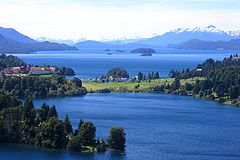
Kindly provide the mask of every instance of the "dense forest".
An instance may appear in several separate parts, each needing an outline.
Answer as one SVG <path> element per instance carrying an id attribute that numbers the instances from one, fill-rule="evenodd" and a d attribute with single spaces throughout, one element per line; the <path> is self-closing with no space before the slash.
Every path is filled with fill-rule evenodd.
<path id="1" fill-rule="evenodd" d="M 3 68 L 12 67 L 21 66 L 25 66 L 26 64 L 26 63 L 22 61 L 22 60 L 15 56 L 10 55 L 8 56 L 4 55 L 6 54 L 1 54 L 0 57 L 0 69 L 1 67 Z"/>
<path id="2" fill-rule="evenodd" d="M 240 102 L 239 98 L 240 94 L 240 63 L 238 55 L 234 55 L 224 59 L 223 61 L 215 61 L 212 59 L 207 60 L 203 63 L 198 65 L 196 69 L 189 69 L 181 71 L 170 71 L 170 77 L 175 78 L 174 83 L 170 86 L 162 86 L 157 89 L 163 90 L 167 89 L 175 93 L 182 94 L 186 95 L 187 94 L 193 95 L 199 97 L 216 100 L 222 103 L 225 102 L 240 106 Z M 188 83 L 184 85 L 180 84 L 181 79 L 186 79 L 193 78 L 196 77 L 201 77 L 193 84 Z"/>
<path id="3" fill-rule="evenodd" d="M 82 83 L 80 79 L 76 78 L 70 79 L 65 78 L 64 76 L 69 76 L 75 75 L 74 69 L 63 67 L 60 68 L 57 68 L 57 70 L 56 74 L 39 76 L 31 76 L 31 75 L 19 77 L 14 77 L 6 76 L 3 74 L 0 75 L 0 90 L 9 92 L 12 95 L 17 96 L 22 98 L 30 95 L 34 98 L 40 98 L 60 96 L 70 96 L 85 95 L 86 91 L 84 87 L 82 87 Z M 7 56 L 5 54 L 1 54 L 3 55 L 0 55 L 0 67 L 4 68 L 9 67 L 23 66 L 27 65 L 27 64 L 17 57 L 11 55 Z"/>
<path id="4" fill-rule="evenodd" d="M 107 140 L 108 141 L 96 139 L 96 128 L 92 122 L 85 122 L 81 120 L 80 121 L 77 129 L 74 132 L 70 121 L 68 115 L 66 115 L 64 120 L 60 120 L 55 106 L 51 107 L 44 103 L 40 108 L 34 108 L 33 101 L 29 98 L 25 98 L 25 102 L 22 104 L 17 98 L 10 95 L 4 92 L 0 92 L 0 143 L 14 143 L 29 144 L 34 145 L 39 147 L 50 148 L 65 148 L 71 151 L 100 151 L 98 152 L 106 151 L 106 149 L 113 149 L 120 150 L 124 151 L 125 145 L 125 134 L 123 128 L 111 128 L 109 136 Z"/>
<path id="5" fill-rule="evenodd" d="M 126 69 L 122 68 L 113 68 L 111 69 L 107 72 L 106 77 L 109 78 L 111 77 L 115 79 L 122 78 L 129 78 L 129 75 Z"/>
<path id="6" fill-rule="evenodd" d="M 29 144 L 46 148 L 64 148 L 73 151 L 86 151 L 90 152 L 97 151 L 102 152 L 108 149 L 120 150 L 124 151 L 125 147 L 125 134 L 123 128 L 110 128 L 109 137 L 105 140 L 96 139 L 96 128 L 92 122 L 85 122 L 80 120 L 78 128 L 74 131 L 68 116 L 67 114 L 64 120 L 59 119 L 57 111 L 55 106 L 50 107 L 50 106 L 44 103 L 40 108 L 34 108 L 31 98 L 42 98 L 58 96 L 77 96 L 85 95 L 87 91 L 82 85 L 82 81 L 78 78 L 68 79 L 63 76 L 68 75 L 75 75 L 74 71 L 70 68 L 63 67 L 57 69 L 59 73 L 48 75 L 40 75 L 34 76 L 30 75 L 15 77 L 6 76 L 5 74 L 0 75 L 0 143 L 14 143 Z M 0 55 L 0 67 L 5 68 L 26 65 L 23 61 L 16 57 L 12 56 Z M 24 103 L 18 100 L 18 98 L 26 99 Z"/>
<path id="7" fill-rule="evenodd" d="M 139 72 L 137 76 L 137 80 L 143 81 L 144 80 L 150 80 L 159 79 L 160 77 L 160 76 L 159 72 L 149 72 L 146 76 L 144 73 L 140 72 Z"/>
<path id="8" fill-rule="evenodd" d="M 71 68 L 67 67 L 62 67 L 57 69 L 59 74 L 65 76 L 74 76 L 75 75 L 75 71 Z"/>
<path id="9" fill-rule="evenodd" d="M 79 78 L 68 79 L 63 76 L 57 75 L 50 75 L 48 76 L 34 76 L 16 77 L 12 77 L 0 76 L 0 90 L 9 92 L 12 95 L 17 96 L 22 98 L 30 95 L 34 98 L 44 98 L 48 97 L 65 96 L 74 96 L 85 95 L 86 91 L 84 87 L 82 87 L 82 82 Z"/>

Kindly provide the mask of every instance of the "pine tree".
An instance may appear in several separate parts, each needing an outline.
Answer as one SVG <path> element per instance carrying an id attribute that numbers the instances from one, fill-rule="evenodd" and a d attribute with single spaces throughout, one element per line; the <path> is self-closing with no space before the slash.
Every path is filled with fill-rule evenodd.
<path id="1" fill-rule="evenodd" d="M 50 109 L 48 113 L 48 119 L 50 119 L 52 117 L 58 117 L 58 116 L 55 105 L 53 105 Z"/>
<path id="2" fill-rule="evenodd" d="M 72 134 L 73 130 L 71 123 L 69 119 L 68 115 L 66 115 L 64 121 L 64 126 L 67 134 L 70 135 Z"/>

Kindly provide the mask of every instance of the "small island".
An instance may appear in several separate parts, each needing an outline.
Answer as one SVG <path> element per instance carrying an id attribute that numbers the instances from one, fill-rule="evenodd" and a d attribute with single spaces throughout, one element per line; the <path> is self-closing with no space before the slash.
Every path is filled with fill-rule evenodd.
<path id="1" fill-rule="evenodd" d="M 103 50 L 106 52 L 110 52 L 112 50 L 108 49 Z"/>
<path id="2" fill-rule="evenodd" d="M 121 52 L 126 52 L 124 50 L 116 49 L 116 52 L 123 53 Z"/>
<path id="3" fill-rule="evenodd" d="M 156 51 L 150 48 L 139 48 L 132 50 L 131 53 L 141 53 L 141 56 L 152 56 L 152 53 L 156 53 Z"/>

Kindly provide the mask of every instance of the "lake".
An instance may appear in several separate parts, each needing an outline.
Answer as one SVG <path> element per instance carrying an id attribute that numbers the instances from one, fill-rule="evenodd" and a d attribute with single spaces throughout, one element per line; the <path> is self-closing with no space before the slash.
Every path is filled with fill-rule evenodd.
<path id="1" fill-rule="evenodd" d="M 8 159 L 13 160 L 21 158 L 25 160 L 66 160 L 73 160 L 77 159 L 82 160 L 100 160 L 104 159 L 117 160 L 135 160 L 139 159 L 146 160 L 164 159 L 191 160 L 240 160 L 240 109 L 233 107 L 212 102 L 180 96 L 163 94 L 158 94 L 140 93 L 136 94 L 126 93 L 113 93 L 109 94 L 91 94 L 81 97 L 73 97 L 46 99 L 34 100 L 36 107 L 40 107 L 43 102 L 56 106 L 61 120 L 67 113 L 75 129 L 81 117 L 86 121 L 92 121 L 97 128 L 97 137 L 107 138 L 109 129 L 114 126 L 119 126 L 124 128 L 127 135 L 126 154 L 114 153 L 108 152 L 101 154 L 92 154 L 74 153 L 63 150 L 53 150 L 41 149 L 24 145 L 0 144 L 0 159 Z M 197 64 L 201 63 L 208 58 L 212 58 L 216 60 L 220 60 L 234 53 L 233 51 L 205 51 L 162 49 L 158 49 L 156 54 L 151 57 L 143 57 L 138 54 L 131 54 L 127 51 L 123 53 L 112 52 L 112 55 L 107 55 L 107 53 L 99 49 L 83 50 L 72 52 L 40 52 L 36 54 L 16 54 L 27 63 L 37 65 L 42 65 L 47 64 L 51 65 L 72 67 L 76 72 L 76 76 L 83 79 L 94 78 L 103 75 L 110 69 L 114 67 L 122 67 L 127 69 L 131 76 L 135 75 L 140 71 L 146 73 L 152 71 L 159 71 L 162 77 L 167 77 L 170 70 L 177 69 L 195 68 Z"/>
<path id="2" fill-rule="evenodd" d="M 126 154 L 122 155 L 119 153 L 112 153 L 108 152 L 104 154 L 86 154 L 72 153 L 61 150 L 50 150 L 40 149 L 28 146 L 16 145 L 0 145 L 0 159 L 19 159 L 20 157 L 26 160 L 38 159 L 51 160 L 70 160 L 81 159 L 96 160 L 100 159 L 123 160 L 135 160 L 139 159 L 146 160 L 163 159 L 192 160 L 240 160 L 240 141 L 239 137 L 240 129 L 240 109 L 235 107 L 219 104 L 215 102 L 194 99 L 190 97 L 162 94 L 155 94 L 139 93 L 135 94 L 127 93 L 112 93 L 108 94 L 91 94 L 81 97 L 73 97 L 49 99 L 35 100 L 34 102 L 37 108 L 44 102 L 51 105 L 55 104 L 61 119 L 68 114 L 75 129 L 80 118 L 82 118 L 86 121 L 92 121 L 97 128 L 97 137 L 101 137 L 106 138 L 109 130 L 112 126 L 119 126 L 124 128 L 127 135 Z"/>
<path id="3" fill-rule="evenodd" d="M 201 63 L 207 59 L 212 58 L 216 60 L 221 60 L 231 54 L 235 54 L 235 51 L 217 51 L 195 50 L 188 50 L 166 49 L 156 49 L 157 53 L 150 57 L 142 56 L 139 54 L 128 53 L 131 51 L 126 50 L 126 52 L 120 53 L 112 51 L 112 55 L 107 55 L 107 53 L 100 49 L 83 49 L 79 51 L 50 52 L 39 52 L 36 54 L 15 54 L 29 64 L 38 65 L 54 65 L 60 67 L 62 66 L 71 67 L 75 70 L 76 76 L 83 79 L 87 79 L 99 77 L 106 74 L 108 70 L 114 67 L 121 67 L 127 69 L 130 75 L 131 76 L 135 76 L 139 72 L 143 72 L 145 73 L 155 71 L 159 71 L 161 77 L 167 77 L 170 70 L 174 69 L 180 70 L 188 68 L 195 68 L 197 64 Z"/>

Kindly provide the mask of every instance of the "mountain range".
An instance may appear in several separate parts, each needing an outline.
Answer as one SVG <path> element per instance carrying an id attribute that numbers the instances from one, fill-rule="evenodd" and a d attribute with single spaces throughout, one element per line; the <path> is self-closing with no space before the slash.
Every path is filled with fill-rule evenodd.
<path id="1" fill-rule="evenodd" d="M 236 39 L 240 38 L 240 31 L 223 31 L 219 29 L 218 29 L 214 26 L 211 25 L 207 27 L 186 28 L 180 28 L 166 33 L 162 35 L 153 37 L 148 39 L 137 41 L 137 43 L 146 44 L 165 47 L 169 45 L 170 44 L 176 44 L 180 43 L 193 39 L 197 39 L 205 41 L 217 41 L 221 40 L 228 41 L 232 39 Z"/>
<path id="2" fill-rule="evenodd" d="M 180 28 L 166 33 L 162 35 L 158 35 L 151 38 L 147 38 L 141 39 L 142 38 L 134 39 L 129 39 L 117 40 L 100 42 L 98 41 L 88 41 L 80 42 L 75 45 L 78 48 L 86 48 L 91 47 L 104 48 L 129 47 L 127 48 L 142 47 L 150 47 L 154 48 L 159 47 L 167 47 L 172 46 L 168 44 L 177 44 L 185 42 L 190 40 L 197 39 L 203 41 L 229 41 L 233 39 L 240 39 L 240 30 L 238 31 L 224 31 L 219 29 L 212 25 L 206 27 L 184 28 Z"/>
<path id="3" fill-rule="evenodd" d="M 197 49 L 206 50 L 240 50 L 240 39 L 233 39 L 229 41 L 204 41 L 197 39 L 191 39 L 193 40 L 188 40 L 188 41 L 173 45 L 169 45 L 168 47 L 170 48 L 185 49 L 192 49 L 199 50 Z"/>
<path id="4" fill-rule="evenodd" d="M 63 44 L 54 43 L 45 41 L 46 42 L 39 42 L 27 36 L 20 33 L 14 29 L 10 28 L 6 28 L 0 27 L 0 53 L 27 53 L 41 51 L 56 51 L 73 50 L 77 50 L 77 48 Z"/>
<path id="5" fill-rule="evenodd" d="M 131 39 L 123 38 L 118 40 L 98 41 L 81 39 L 77 42 L 70 40 L 60 40 L 44 38 L 42 37 L 35 40 L 11 28 L 4 28 L 0 27 L 0 52 L 5 53 L 27 53 L 39 51 L 54 51 L 73 50 L 77 50 L 83 48 L 100 48 L 104 50 L 113 48 L 122 49 L 126 48 L 130 49 L 143 48 L 143 47 L 148 48 L 170 47 L 184 49 L 233 49 L 231 48 L 238 49 L 238 47 L 232 47 L 238 45 L 238 41 L 235 39 L 240 39 L 240 30 L 236 31 L 224 31 L 219 29 L 212 25 L 206 27 L 184 28 L 180 28 L 166 33 L 162 35 L 157 35 L 150 38 L 139 38 L 139 37 Z M 231 47 L 228 47 L 229 44 Z"/>

